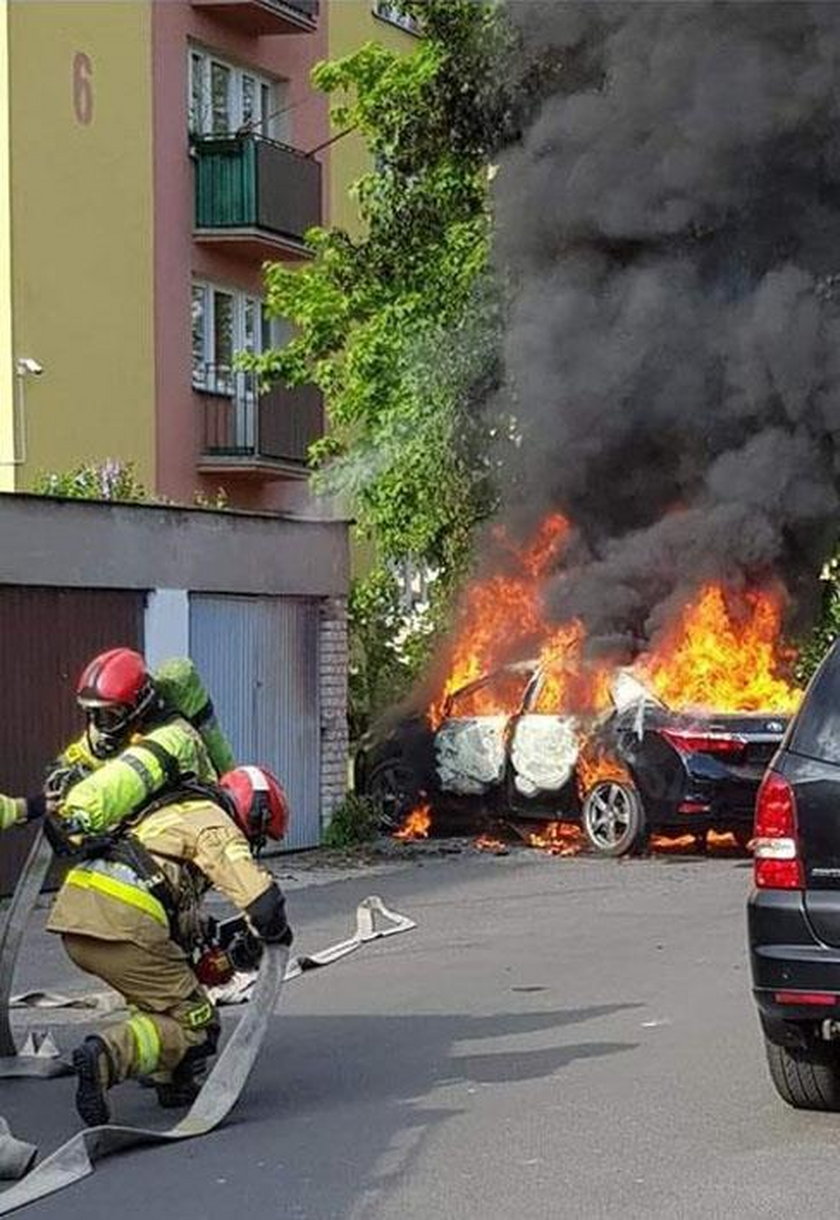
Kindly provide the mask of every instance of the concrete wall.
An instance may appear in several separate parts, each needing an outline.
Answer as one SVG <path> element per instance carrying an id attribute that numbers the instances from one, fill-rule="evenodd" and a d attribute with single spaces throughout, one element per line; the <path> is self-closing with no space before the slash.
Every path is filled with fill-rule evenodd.
<path id="1" fill-rule="evenodd" d="M 304 521 L 275 516 L 188 509 L 105 504 L 19 495 L 0 497 L 0 584 L 129 589 L 189 589 L 195 591 L 330 597 L 345 597 L 348 584 L 348 543 L 346 522 Z"/>
<path id="2" fill-rule="evenodd" d="M 66 469 L 78 463 L 113 457 L 134 461 L 144 482 L 154 478 L 154 367 L 152 281 L 151 10 L 148 0 L 40 0 L 13 0 L 8 9 L 12 188 L 12 265 L 15 356 L 32 356 L 44 366 L 44 375 L 25 379 L 29 458 L 16 483 L 27 487 L 39 469 Z M 0 203 L 0 250 L 4 217 Z M 0 299 L 8 289 L 0 281 Z"/>

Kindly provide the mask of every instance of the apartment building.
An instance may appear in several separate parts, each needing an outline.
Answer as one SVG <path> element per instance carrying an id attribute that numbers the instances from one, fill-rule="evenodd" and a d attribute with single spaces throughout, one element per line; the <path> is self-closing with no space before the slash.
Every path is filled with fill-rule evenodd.
<path id="1" fill-rule="evenodd" d="M 110 457 L 134 462 L 141 479 L 159 493 L 185 503 L 224 486 L 232 502 L 247 508 L 282 508 L 304 479 L 306 449 L 323 427 L 321 397 L 310 387 L 259 394 L 252 378 L 234 369 L 233 354 L 281 340 L 283 331 L 263 315 L 263 262 L 304 259 L 303 234 L 324 217 L 328 203 L 328 114 L 326 101 L 308 83 L 312 65 L 329 54 L 325 7 L 314 0 L 4 0 L 0 4 L 0 490 L 27 489 L 39 470 L 60 470 Z"/>

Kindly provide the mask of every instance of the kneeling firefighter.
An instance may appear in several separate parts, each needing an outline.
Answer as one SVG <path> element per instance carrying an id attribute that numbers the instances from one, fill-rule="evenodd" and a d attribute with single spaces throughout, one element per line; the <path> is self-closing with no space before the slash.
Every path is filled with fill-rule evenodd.
<path id="1" fill-rule="evenodd" d="M 285 795 L 277 780 L 265 769 L 243 766 L 223 776 L 218 786 L 189 785 L 160 797 L 133 817 L 106 844 L 100 836 L 93 855 L 72 867 L 50 915 L 47 930 L 59 933 L 74 964 L 105 981 L 122 995 L 133 1010 L 131 1016 L 85 1039 L 72 1056 L 78 1079 L 76 1101 L 79 1114 L 88 1126 L 109 1122 L 108 1089 L 131 1077 L 152 1077 L 162 1106 L 186 1105 L 196 1097 L 207 1058 L 215 1053 L 220 1028 L 216 1013 L 199 980 L 206 925 L 200 914 L 201 897 L 212 886 L 244 913 L 242 927 L 263 941 L 292 944 L 283 895 L 271 875 L 252 858 L 267 838 L 282 839 L 290 816 Z"/>

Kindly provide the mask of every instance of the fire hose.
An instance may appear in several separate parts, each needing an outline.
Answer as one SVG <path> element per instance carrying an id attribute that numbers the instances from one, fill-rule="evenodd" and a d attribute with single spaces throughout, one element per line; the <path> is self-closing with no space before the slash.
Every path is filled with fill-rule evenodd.
<path id="1" fill-rule="evenodd" d="M 92 1173 L 96 1161 L 127 1148 L 193 1138 L 209 1133 L 226 1118 L 241 1094 L 260 1049 L 284 982 L 336 962 L 369 942 L 415 928 L 414 921 L 387 908 L 379 897 L 369 896 L 357 906 L 355 930 L 351 936 L 312 955 L 290 957 L 287 947 L 267 945 L 252 998 L 188 1113 L 173 1127 L 160 1130 L 117 1124 L 88 1128 L 74 1135 L 20 1181 L 0 1194 L 0 1217 L 67 1187 Z M 70 1071 L 59 1059 L 20 1055 L 12 1034 L 9 1013 L 12 979 L 26 924 L 40 892 L 51 858 L 51 851 L 39 833 L 27 859 L 0 933 L 0 1076 L 53 1076 Z M 24 1175 L 37 1154 L 36 1148 L 13 1139 L 4 1120 L 0 1119 L 0 1173 L 5 1159 L 9 1177 Z M 386 925 L 377 926 L 377 915 Z"/>

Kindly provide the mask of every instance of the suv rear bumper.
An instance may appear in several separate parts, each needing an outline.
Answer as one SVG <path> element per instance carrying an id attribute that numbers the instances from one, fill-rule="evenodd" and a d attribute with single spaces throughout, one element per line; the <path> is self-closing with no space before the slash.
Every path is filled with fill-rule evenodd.
<path id="1" fill-rule="evenodd" d="M 753 993 L 766 1029 L 769 1023 L 800 1021 L 818 1022 L 828 1017 L 840 1020 L 840 947 L 826 945 L 816 937 L 807 918 L 802 891 L 754 890 L 748 902 L 748 932 Z M 781 1002 L 776 998 L 778 994 L 798 992 L 832 995 L 834 1000 L 825 1004 Z"/>

